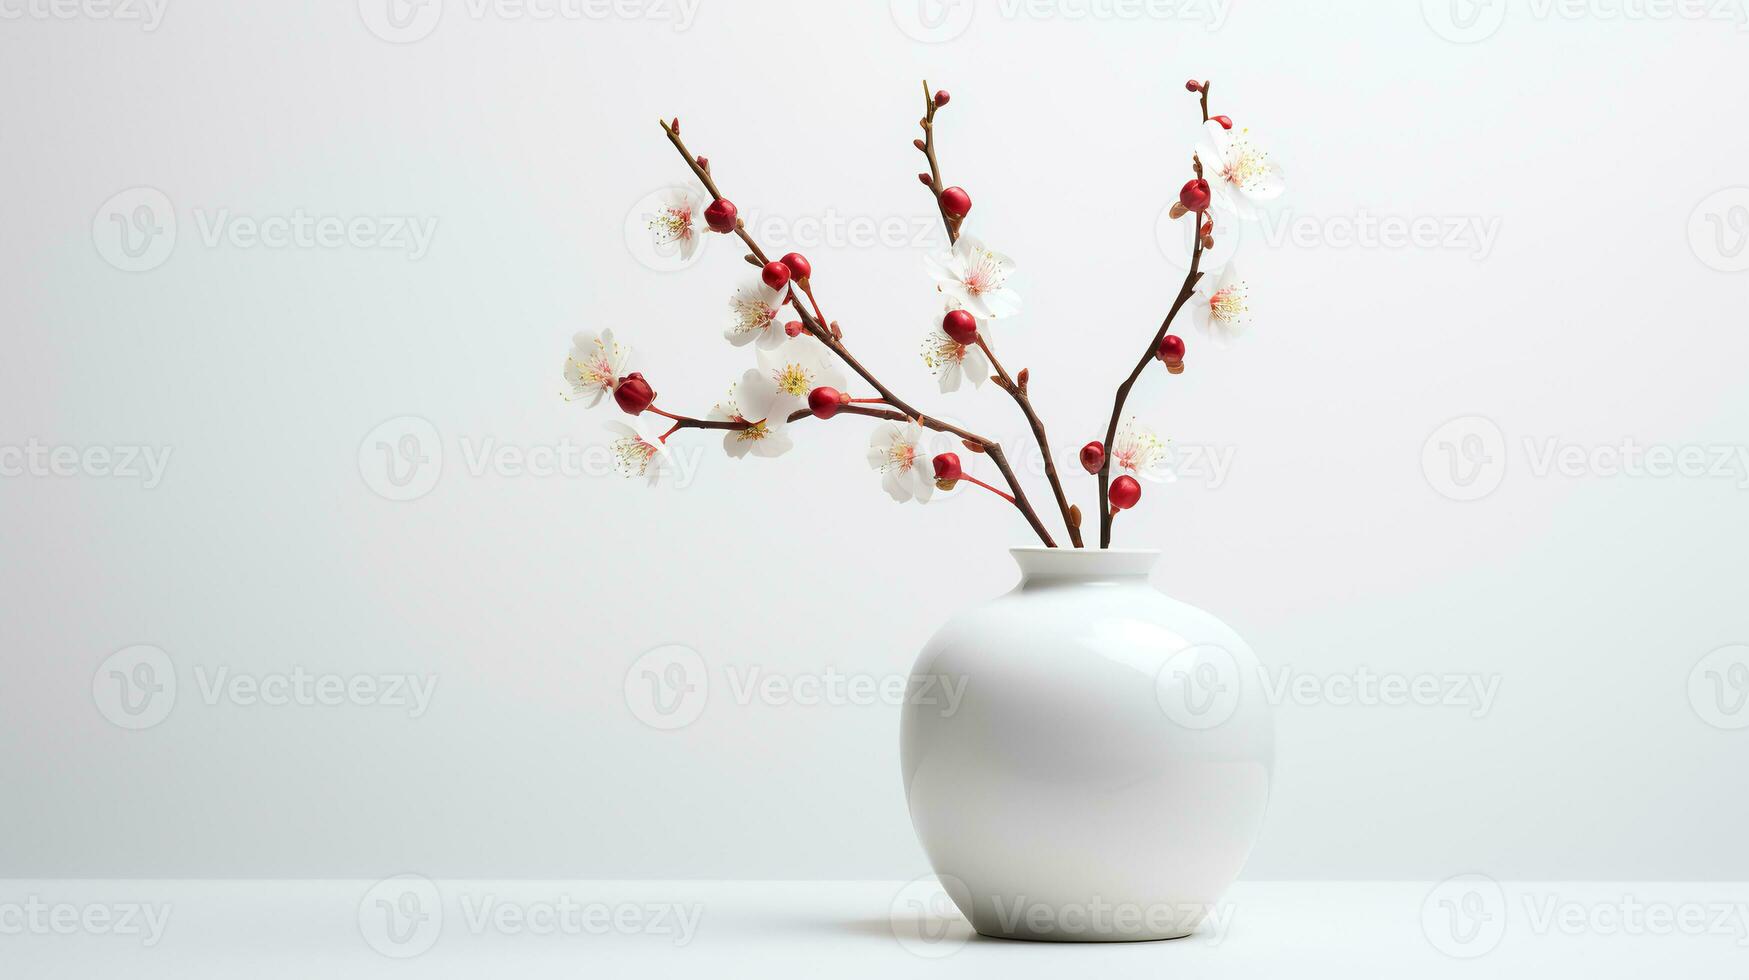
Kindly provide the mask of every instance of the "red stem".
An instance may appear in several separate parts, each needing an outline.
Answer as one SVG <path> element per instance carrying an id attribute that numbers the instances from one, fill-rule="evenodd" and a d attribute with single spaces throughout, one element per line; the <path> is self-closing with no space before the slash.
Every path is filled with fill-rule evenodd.
<path id="1" fill-rule="evenodd" d="M 1007 493 L 976 478 L 969 475 L 962 474 L 960 478 L 962 480 L 984 488 L 1013 503 L 1013 498 Z"/>

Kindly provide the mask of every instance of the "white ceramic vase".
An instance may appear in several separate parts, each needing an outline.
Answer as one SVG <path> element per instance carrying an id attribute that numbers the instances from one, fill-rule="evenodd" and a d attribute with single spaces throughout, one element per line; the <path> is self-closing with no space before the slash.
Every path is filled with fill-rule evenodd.
<path id="1" fill-rule="evenodd" d="M 1236 633 L 1211 615 L 1159 593 L 1147 580 L 1158 551 L 1016 548 L 1023 579 L 1014 591 L 955 616 L 930 639 L 913 669 L 913 691 L 964 684 L 958 703 L 936 698 L 908 698 L 902 715 L 901 756 L 907 799 L 916 832 L 946 890 L 979 933 L 994 937 L 1051 941 L 1134 941 L 1178 938 L 1222 917 L 1221 896 L 1240 871 L 1259 833 L 1270 789 L 1274 733 L 1254 655 Z"/>

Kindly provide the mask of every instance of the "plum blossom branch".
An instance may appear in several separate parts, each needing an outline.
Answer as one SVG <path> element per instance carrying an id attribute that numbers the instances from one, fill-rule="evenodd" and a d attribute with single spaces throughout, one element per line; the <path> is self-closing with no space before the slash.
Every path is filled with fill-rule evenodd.
<path id="1" fill-rule="evenodd" d="M 1080 513 L 1068 501 L 1053 460 L 1044 425 L 1030 402 L 1027 386 L 1028 371 L 1022 370 L 1018 384 L 1002 366 L 987 336 L 979 331 L 974 342 L 984 352 L 996 374 L 993 380 L 1011 396 L 1026 418 L 1043 457 L 1046 476 L 1073 546 L 1079 548 L 1084 546 L 1080 528 Z M 970 197 L 960 188 L 944 188 L 935 147 L 934 121 L 937 111 L 951 100 L 945 89 L 932 93 L 926 78 L 922 83 L 926 111 L 919 123 L 925 135 L 913 144 L 927 158 L 929 173 L 917 175 L 934 195 L 950 245 L 958 242 L 961 224 L 969 211 Z"/>
<path id="2" fill-rule="evenodd" d="M 1199 234 L 1193 250 L 1191 265 L 1182 287 L 1148 347 L 1124 382 L 1118 387 L 1104 442 L 1107 449 L 1097 475 L 1101 510 L 1101 527 L 1100 548 L 1110 548 L 1113 508 L 1109 498 L 1112 455 L 1108 448 L 1114 444 L 1124 405 L 1131 390 L 1143 371 L 1155 356 L 1175 317 L 1190 298 L 1201 276 L 1199 268 L 1202 251 L 1202 242 Z"/>
<path id="3" fill-rule="evenodd" d="M 954 434 L 969 444 L 975 444 L 981 453 L 988 455 L 1001 473 L 1012 494 L 1011 501 L 1046 546 L 1055 548 L 1055 543 L 1028 500 L 999 443 L 918 411 L 879 380 L 853 356 L 833 329 L 797 301 L 792 306 L 809 333 L 820 341 L 875 390 L 886 403 L 901 413 L 901 417 L 911 419 L 930 429 Z M 661 126 L 668 139 L 716 202 L 725 198 L 709 171 L 708 162 L 695 157 L 680 138 L 678 122 L 661 121 Z M 747 229 L 743 220 L 736 216 L 733 230 L 761 266 L 770 261 Z M 870 414 L 871 410 L 852 405 L 843 409 L 854 414 Z M 812 296 L 804 278 L 803 289 Z"/>
<path id="4" fill-rule="evenodd" d="M 1043 457 L 1045 473 L 1058 505 L 1073 546 L 1077 548 L 1085 547 L 1079 527 L 1081 523 L 1079 509 L 1069 504 L 1057 471 L 1044 426 L 1032 404 L 1028 393 L 1029 371 L 1022 368 L 1018 381 L 1010 376 L 1001 364 L 987 338 L 980 333 L 976 343 L 984 351 L 996 373 L 995 380 L 1014 400 L 1027 420 Z"/>
<path id="5" fill-rule="evenodd" d="M 1109 548 L 1115 511 L 1111 495 L 1111 480 L 1112 452 L 1124 406 L 1131 390 L 1150 361 L 1156 357 L 1175 317 L 1189 300 L 1202 276 L 1200 265 L 1204 247 L 1203 208 L 1194 210 L 1193 220 L 1197 222 L 1190 265 L 1180 290 L 1149 344 L 1128 376 L 1117 389 L 1103 444 L 1103 457 L 1097 473 L 1100 513 L 1100 548 Z M 1204 124 L 1208 121 L 1208 97 L 1210 82 L 1192 82 L 1186 86 L 1200 93 L 1200 108 Z M 1194 184 L 1203 181 L 1203 169 L 1201 159 L 1193 155 Z M 1184 195 L 1181 191 L 1181 204 L 1174 208 L 1175 216 L 1182 216 Z M 1202 204 L 1207 206 L 1207 188 L 1204 184 Z"/>

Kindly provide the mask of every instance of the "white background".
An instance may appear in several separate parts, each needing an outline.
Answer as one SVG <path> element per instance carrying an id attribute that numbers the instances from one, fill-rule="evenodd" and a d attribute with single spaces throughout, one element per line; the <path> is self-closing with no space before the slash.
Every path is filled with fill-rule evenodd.
<path id="1" fill-rule="evenodd" d="M 1497 683 L 1491 705 L 1281 703 L 1276 796 L 1248 878 L 1749 878 L 1746 668 L 1749 637 L 1745 574 L 1749 229 L 1749 131 L 1740 124 L 1748 51 L 1741 7 L 1573 6 L 1242 2 L 1162 7 L 959 0 L 926 27 L 912 3 L 632 3 L 602 18 L 443 3 L 395 30 L 376 0 L 305 5 L 170 1 L 159 22 L 121 19 L 107 6 L 0 0 L 1 263 L 0 482 L 0 875 L 908 878 L 926 869 L 904 813 L 893 704 L 739 703 L 734 683 L 750 674 L 902 676 L 925 638 L 956 609 L 1007 589 L 1026 527 L 991 498 L 894 506 L 862 462 L 863 419 L 798 426 L 799 450 L 778 461 L 725 459 L 712 438 L 687 438 L 698 471 L 685 486 L 652 492 L 602 471 L 598 448 L 580 475 L 533 475 L 478 456 L 601 446 L 610 412 L 562 402 L 559 374 L 572 331 L 612 326 L 671 408 L 702 413 L 750 361 L 721 340 L 725 298 L 749 272 L 723 239 L 684 273 L 651 268 L 625 234 L 647 194 L 687 175 L 655 124 L 672 114 L 775 253 L 803 242 L 822 301 L 865 361 L 910 399 L 1013 443 L 1025 430 L 1000 390 L 937 397 L 915 353 L 936 302 L 921 262 L 941 237 L 914 176 L 921 76 L 955 94 L 940 120 L 942 166 L 976 201 L 967 229 L 1018 259 L 1027 311 L 999 334 L 1008 367 L 1032 366 L 1034 399 L 1065 455 L 1093 435 L 1182 277 L 1158 247 L 1157 217 L 1185 177 L 1195 109 L 1183 78 L 1213 78 L 1215 109 L 1250 127 L 1287 171 L 1289 196 L 1242 244 L 1258 325 L 1233 351 L 1193 344 L 1184 376 L 1151 370 L 1130 405 L 1182 447 L 1212 447 L 1232 465 L 1155 489 L 1118 523 L 1118 544 L 1164 548 L 1157 585 L 1230 621 L 1278 676 L 1309 677 L 1329 692 L 1362 673 Z M 374 703 L 266 706 L 204 691 L 222 670 L 230 677 L 411 675 L 436 686 L 426 712 Z M 664 643 L 696 650 L 709 695 L 690 725 L 658 732 L 628 706 L 628 671 Z M 427 248 L 251 244 L 234 231 L 301 215 L 436 224 Z M 148 447 L 171 455 L 160 479 L 28 465 L 27 447 Z M 144 643 L 163 685 L 150 728 L 123 728 L 111 655 Z M 1625 444 L 1728 459 L 1724 475 L 1634 475 L 1612 465 Z M 155 204 L 162 252 L 128 257 L 114 219 Z M 377 446 L 406 436 L 428 464 L 398 489 Z M 1091 513 L 1092 482 L 1075 471 L 1069 492 Z M 1540 465 L 1561 447 L 1579 447 L 1573 467 Z M 1380 230 L 1440 228 L 1419 245 Z"/>

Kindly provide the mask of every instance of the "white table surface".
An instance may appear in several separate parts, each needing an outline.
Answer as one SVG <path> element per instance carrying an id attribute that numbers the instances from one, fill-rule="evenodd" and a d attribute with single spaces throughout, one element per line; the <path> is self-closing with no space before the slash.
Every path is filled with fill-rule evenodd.
<path id="1" fill-rule="evenodd" d="M 1475 877 L 1439 883 L 1237 883 L 1216 912 L 1221 921 L 1184 940 L 1134 944 L 1055 944 L 1000 941 L 972 936 L 931 879 L 918 882 L 490 881 L 22 881 L 0 881 L 0 978 L 127 978 L 427 976 L 436 977 L 890 977 L 913 974 L 977 977 L 1440 977 L 1444 976 L 1749 977 L 1749 885 L 1742 883 L 1499 883 Z"/>

